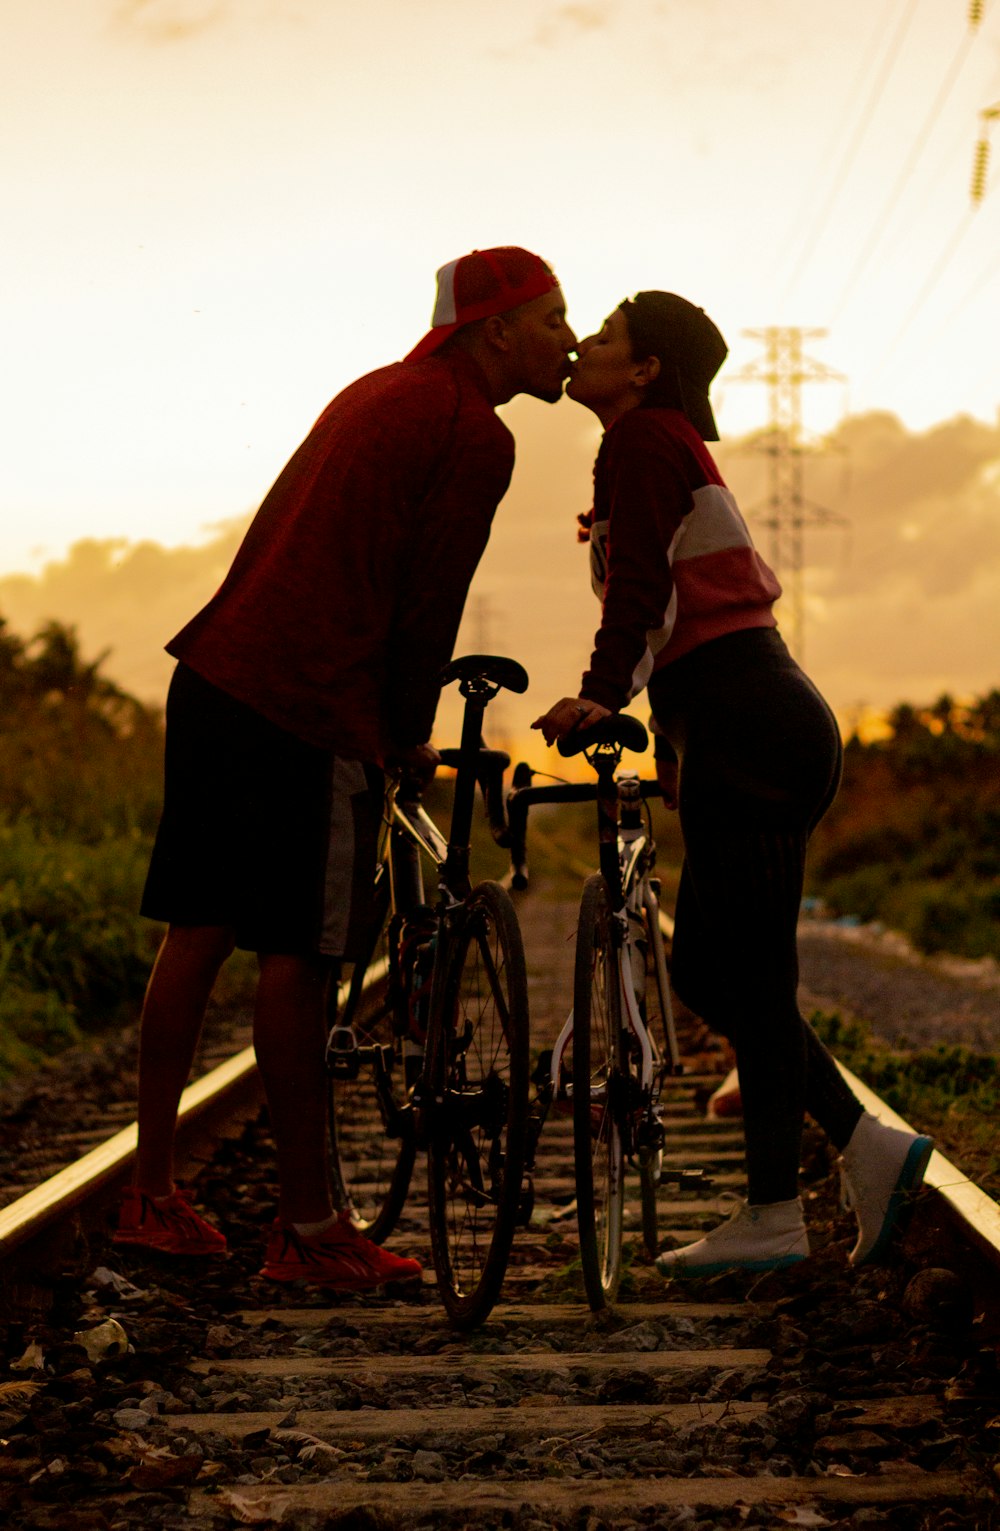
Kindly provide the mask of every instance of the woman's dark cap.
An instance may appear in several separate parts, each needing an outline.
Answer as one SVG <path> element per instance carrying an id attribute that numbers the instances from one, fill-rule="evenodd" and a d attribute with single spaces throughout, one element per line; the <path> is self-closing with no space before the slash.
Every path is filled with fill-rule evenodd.
<path id="1" fill-rule="evenodd" d="M 675 294 L 653 290 L 642 292 L 622 304 L 634 353 L 638 357 L 657 356 L 661 364 L 661 374 L 650 387 L 644 402 L 651 407 L 672 407 L 681 409 L 704 441 L 717 441 L 719 434 L 709 400 L 709 387 L 728 353 L 726 342 L 717 327 L 702 309 Z"/>

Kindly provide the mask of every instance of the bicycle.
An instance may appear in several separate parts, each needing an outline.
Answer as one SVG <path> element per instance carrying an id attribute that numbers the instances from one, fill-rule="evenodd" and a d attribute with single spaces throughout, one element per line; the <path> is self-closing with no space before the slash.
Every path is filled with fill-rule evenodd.
<path id="1" fill-rule="evenodd" d="M 647 733 L 640 721 L 620 714 L 560 740 L 559 752 L 568 757 L 583 753 L 597 773 L 597 783 L 567 783 L 531 786 L 534 771 L 519 764 L 507 803 L 512 845 L 513 887 L 527 886 L 526 834 L 528 809 L 534 804 L 596 801 L 600 870 L 586 879 L 581 900 L 576 939 L 573 1006 L 553 1048 L 540 1118 L 553 1106 L 572 1110 L 580 1255 L 587 1299 L 595 1312 L 615 1299 L 621 1277 L 625 1171 L 631 1162 L 639 1173 L 643 1241 L 651 1259 L 657 1252 L 656 1195 L 661 1183 L 703 1189 L 710 1183 L 700 1168 L 664 1173 L 660 1099 L 668 1077 L 682 1073 L 659 912 L 659 881 L 653 874 L 656 852 L 648 806 L 643 827 L 644 800 L 660 794 L 657 781 L 642 781 L 634 770 L 618 770 L 624 750 L 644 751 Z"/>
<path id="2" fill-rule="evenodd" d="M 477 779 L 482 787 L 494 836 L 505 839 L 501 777 L 510 757 L 480 746 L 484 709 L 502 687 L 523 693 L 529 681 L 520 664 L 495 656 L 472 655 L 453 661 L 442 674 L 442 685 L 458 679 L 465 706 L 460 748 L 440 751 L 443 764 L 457 767 L 450 832 L 447 840 L 422 805 L 420 783 L 409 778 L 390 783 L 367 935 L 337 1014 L 333 1000 L 326 1055 L 330 1084 L 330 1170 L 335 1203 L 367 1237 L 381 1242 L 395 1225 L 407 1196 L 418 1149 L 426 1149 L 432 1258 L 444 1306 L 455 1327 L 472 1328 L 487 1316 L 499 1296 L 519 1215 L 528 1104 L 528 1030 L 527 985 L 519 926 L 509 896 L 496 881 L 470 885 L 469 845 Z M 436 902 L 426 902 L 422 869 L 429 860 L 437 879 Z"/>

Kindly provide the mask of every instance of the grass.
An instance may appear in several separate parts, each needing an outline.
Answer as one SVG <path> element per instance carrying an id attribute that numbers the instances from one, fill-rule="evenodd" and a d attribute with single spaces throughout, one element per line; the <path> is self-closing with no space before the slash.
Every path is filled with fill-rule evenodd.
<path id="1" fill-rule="evenodd" d="M 0 1082 L 49 1062 L 63 1050 L 135 1020 L 163 929 L 137 913 L 151 846 L 141 831 L 107 835 L 91 844 L 49 835 L 27 819 L 0 823 Z M 245 1001 L 251 989 L 253 961 L 244 954 L 233 954 L 215 995 L 221 1004 Z"/>

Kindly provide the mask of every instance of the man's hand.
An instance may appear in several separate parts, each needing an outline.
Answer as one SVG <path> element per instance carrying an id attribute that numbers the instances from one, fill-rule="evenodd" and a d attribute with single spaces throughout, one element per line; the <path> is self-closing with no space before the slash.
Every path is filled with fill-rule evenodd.
<path id="1" fill-rule="evenodd" d="M 678 806 L 678 787 L 679 769 L 677 760 L 660 759 L 656 761 L 657 780 L 660 787 L 664 804 L 669 810 L 676 810 Z"/>
<path id="2" fill-rule="evenodd" d="M 551 744 L 577 728 L 585 729 L 612 715 L 611 710 L 584 698 L 563 698 L 532 723 L 531 727 L 542 731 L 547 744 Z"/>
<path id="3" fill-rule="evenodd" d="M 390 761 L 390 765 L 397 768 L 405 775 L 413 777 L 421 784 L 429 783 L 433 778 L 437 767 L 440 763 L 440 754 L 429 742 L 404 749 Z"/>

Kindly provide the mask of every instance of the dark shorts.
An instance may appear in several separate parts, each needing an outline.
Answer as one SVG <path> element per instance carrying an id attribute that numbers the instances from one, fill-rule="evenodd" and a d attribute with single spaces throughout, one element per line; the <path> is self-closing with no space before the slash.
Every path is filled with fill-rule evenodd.
<path id="1" fill-rule="evenodd" d="M 302 742 L 179 663 L 167 699 L 164 804 L 140 911 L 152 919 L 185 926 L 220 926 L 233 929 L 238 947 L 260 952 L 351 957 L 367 918 L 383 802 L 384 777 L 378 767 L 347 760 Z"/>

